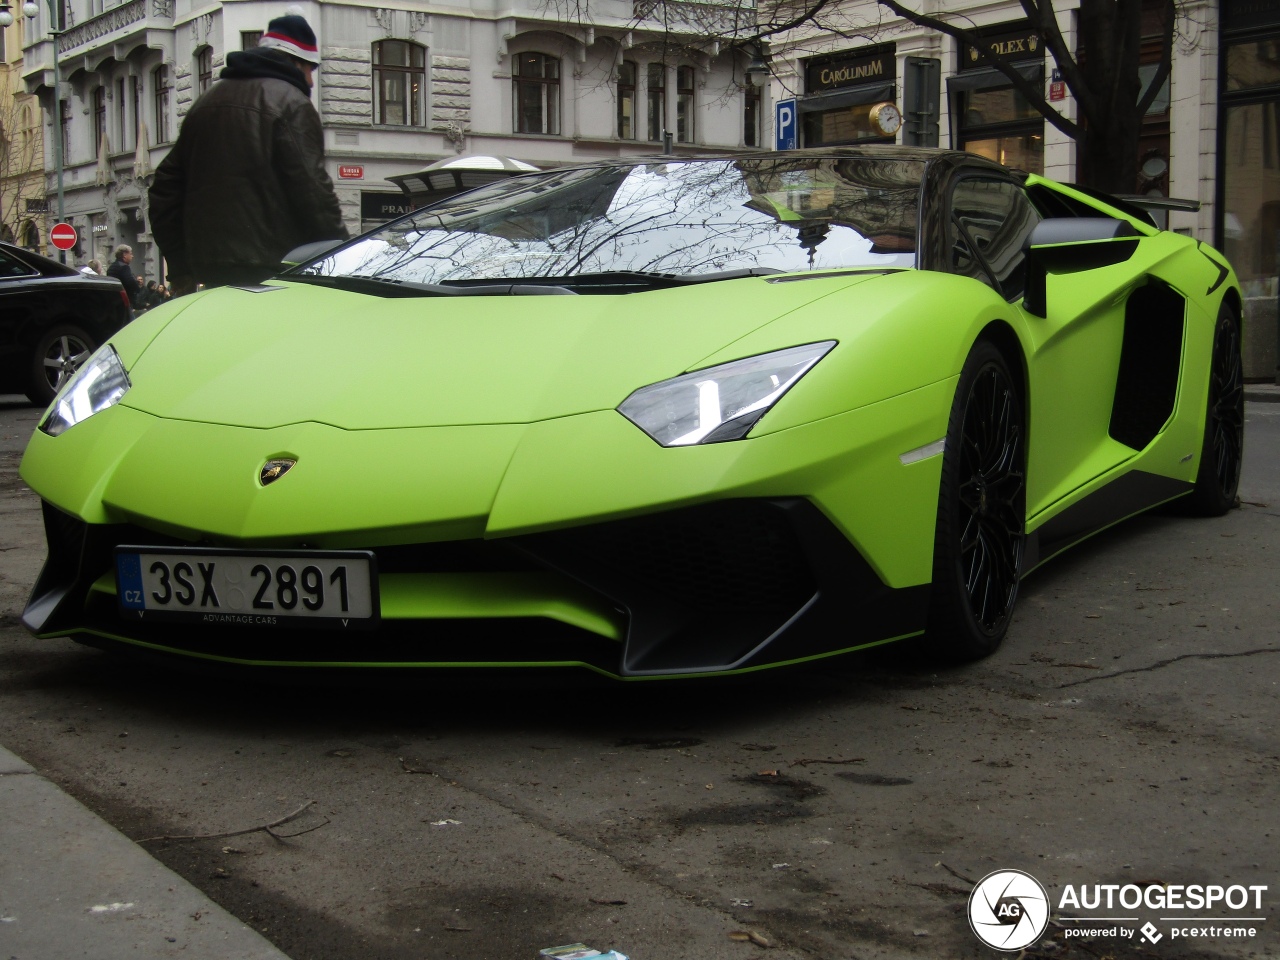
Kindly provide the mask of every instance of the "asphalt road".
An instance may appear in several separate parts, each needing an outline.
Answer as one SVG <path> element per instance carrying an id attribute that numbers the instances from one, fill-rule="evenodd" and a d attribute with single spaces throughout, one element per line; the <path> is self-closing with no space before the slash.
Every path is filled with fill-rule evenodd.
<path id="1" fill-rule="evenodd" d="M 1220 521 L 1144 516 L 1096 538 L 1028 579 L 1008 642 L 983 663 L 942 670 L 910 646 L 743 682 L 614 685 L 531 674 L 508 679 L 366 676 L 358 683 L 299 686 L 141 666 L 64 641 L 33 641 L 16 620 L 43 555 L 37 500 L 16 478 L 17 459 L 39 411 L 0 396 L 0 740 L 295 958 L 535 959 L 540 948 L 579 940 L 645 960 L 769 957 L 995 957 L 970 931 L 965 907 L 975 881 L 996 869 L 1025 869 L 1048 888 L 1056 923 L 1029 957 L 1248 957 L 1280 954 L 1280 850 L 1277 715 L 1280 674 L 1280 404 L 1249 403 L 1243 506 Z M 1170 915 L 1208 917 L 1207 911 L 1058 909 L 1064 889 L 1098 884 L 1266 885 L 1257 908 L 1211 915 L 1261 918 L 1253 938 L 1174 938 Z M 1154 921 L 1159 942 L 1068 936 L 1092 925 L 1065 916 L 1128 916 Z M 257 829 L 310 804 L 300 815 L 269 833 Z M 208 840 L 154 839 L 248 831 Z"/>

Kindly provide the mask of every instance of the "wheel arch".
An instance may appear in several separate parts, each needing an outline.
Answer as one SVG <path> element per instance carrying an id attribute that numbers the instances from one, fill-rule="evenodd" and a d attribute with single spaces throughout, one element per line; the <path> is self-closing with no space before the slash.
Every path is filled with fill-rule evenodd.
<path id="1" fill-rule="evenodd" d="M 1029 382 L 1029 374 L 1025 352 L 1017 334 L 1011 325 L 1002 320 L 994 320 L 986 325 L 979 333 L 974 342 L 985 340 L 992 343 L 1003 355 L 1022 397 L 1025 421 L 1024 430 L 1029 428 L 1031 418 Z"/>
<path id="2" fill-rule="evenodd" d="M 1239 290 L 1235 286 L 1230 286 L 1225 291 L 1222 298 L 1222 306 L 1226 307 L 1232 311 L 1238 323 L 1242 323 L 1243 315 L 1243 301 Z"/>

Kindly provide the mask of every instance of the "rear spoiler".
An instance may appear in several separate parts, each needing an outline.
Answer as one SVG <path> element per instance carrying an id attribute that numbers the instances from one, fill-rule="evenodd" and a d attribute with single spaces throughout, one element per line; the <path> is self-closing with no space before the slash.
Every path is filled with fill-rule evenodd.
<path id="1" fill-rule="evenodd" d="M 1145 210 L 1158 210 L 1192 212 L 1198 212 L 1201 207 L 1201 202 L 1197 200 L 1175 198 L 1153 195 L 1135 195 L 1125 194 L 1116 197 Z"/>

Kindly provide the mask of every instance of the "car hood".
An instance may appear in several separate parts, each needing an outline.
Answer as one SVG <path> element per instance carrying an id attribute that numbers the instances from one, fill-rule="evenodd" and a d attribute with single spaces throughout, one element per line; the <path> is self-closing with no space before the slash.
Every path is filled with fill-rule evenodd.
<path id="1" fill-rule="evenodd" d="M 615 407 L 636 388 L 700 367 L 703 360 L 774 320 L 876 274 L 850 273 L 781 281 L 750 278 L 621 295 L 386 298 L 277 280 L 268 293 L 236 288 L 216 289 L 190 302 L 145 344 L 121 345 L 133 386 L 122 401 L 128 407 L 164 418 L 266 429 L 294 423 L 316 422 L 347 429 L 527 423 Z"/>

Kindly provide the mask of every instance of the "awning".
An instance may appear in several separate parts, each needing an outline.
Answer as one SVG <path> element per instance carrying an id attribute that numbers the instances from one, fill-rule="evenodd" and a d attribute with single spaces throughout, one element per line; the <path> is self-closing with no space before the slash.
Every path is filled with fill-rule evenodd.
<path id="1" fill-rule="evenodd" d="M 894 100 L 896 94 L 894 82 L 886 83 L 857 85 L 857 87 L 819 94 L 797 100 L 797 109 L 802 113 L 819 112 L 847 108 L 853 106 Z"/>
<path id="2" fill-rule="evenodd" d="M 987 68 L 963 72 L 947 79 L 948 90 L 953 93 L 988 89 L 1011 85 L 1011 80 L 1004 74 L 993 68 Z M 1028 81 L 1034 84 L 1043 84 L 1044 67 L 1042 62 L 1013 64 L 1014 69 Z"/>

